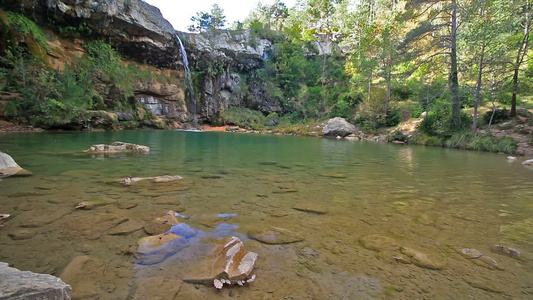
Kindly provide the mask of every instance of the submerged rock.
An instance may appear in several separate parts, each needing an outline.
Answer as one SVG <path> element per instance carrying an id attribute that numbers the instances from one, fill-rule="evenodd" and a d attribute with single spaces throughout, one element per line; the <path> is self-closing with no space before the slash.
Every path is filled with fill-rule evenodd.
<path id="1" fill-rule="evenodd" d="M 170 209 L 163 217 L 157 218 L 149 224 L 148 224 L 144 226 L 144 230 L 147 234 L 154 235 L 161 234 L 166 232 L 170 230 L 173 225 L 181 224 L 180 223 L 176 217 L 176 213 Z"/>
<path id="2" fill-rule="evenodd" d="M 310 204 L 308 203 L 299 203 L 295 205 L 294 204 L 293 209 L 300 211 L 317 214 L 327 214 L 329 211 L 327 207 L 326 206 Z"/>
<path id="3" fill-rule="evenodd" d="M 251 230 L 247 233 L 250 238 L 266 244 L 287 244 L 292 243 L 299 242 L 304 240 L 304 238 L 286 229 L 277 227 L 271 227 L 267 229 Z"/>
<path id="4" fill-rule="evenodd" d="M 350 123 L 345 119 L 340 117 L 336 117 L 329 120 L 326 124 L 323 129 L 323 134 L 327 136 L 337 136 L 344 137 L 349 135 L 353 133 L 356 129 L 354 125 Z"/>
<path id="5" fill-rule="evenodd" d="M 105 199 L 98 198 L 95 198 L 84 201 L 83 201 L 76 205 L 76 209 L 88 210 L 92 210 L 98 207 L 103 206 L 110 204 L 110 202 Z"/>
<path id="6" fill-rule="evenodd" d="M 138 247 L 135 256 L 137 260 L 137 263 L 145 265 L 150 265 L 159 263 L 163 261 L 168 257 L 172 255 L 178 251 L 172 242 L 181 239 L 181 236 L 169 231 L 169 233 L 146 237 L 143 238 L 138 241 Z"/>
<path id="7" fill-rule="evenodd" d="M 59 300 L 70 300 L 72 295 L 72 290 L 71 286 L 65 283 L 60 279 L 54 276 L 46 274 L 37 274 L 32 272 L 24 271 L 9 267 L 7 263 L 2 262 L 0 265 L 0 299 L 36 299 Z"/>
<path id="8" fill-rule="evenodd" d="M 533 159 L 530 159 L 525 161 L 521 164 L 528 166 L 533 166 Z"/>
<path id="9" fill-rule="evenodd" d="M 439 270 L 443 268 L 442 264 L 441 263 L 437 263 L 430 259 L 428 257 L 426 254 L 414 249 L 406 247 L 401 247 L 401 252 L 410 258 L 411 262 L 412 263 L 417 266 L 423 268 L 434 270 Z"/>
<path id="10" fill-rule="evenodd" d="M 20 167 L 14 160 L 10 155 L 6 154 L 7 153 L 0 152 L 0 178 L 5 177 L 13 176 L 20 177 L 30 176 L 33 174 L 32 173 Z"/>
<path id="11" fill-rule="evenodd" d="M 377 235 L 369 235 L 360 239 L 360 243 L 364 248 L 375 251 L 396 251 L 400 249 L 400 244 L 393 239 L 385 236 Z"/>
<path id="12" fill-rule="evenodd" d="M 521 252 L 518 250 L 517 249 L 501 245 L 495 245 L 492 249 L 493 252 L 500 254 L 506 255 L 513 258 L 521 260 Z"/>
<path id="13" fill-rule="evenodd" d="M 211 251 L 212 255 L 207 257 L 205 261 L 201 262 L 195 269 L 195 274 L 192 274 L 183 281 L 190 283 L 198 283 L 210 285 L 213 284 L 217 289 L 221 289 L 224 284 L 230 285 L 237 284 L 242 285 L 250 282 L 255 279 L 255 275 L 251 275 L 257 258 L 257 253 L 248 251 L 244 249 L 244 243 L 237 237 L 231 236 L 215 242 L 212 246 L 215 248 Z"/>
<path id="14" fill-rule="evenodd" d="M 84 152 L 91 153 L 96 153 L 100 154 L 109 153 L 122 153 L 126 152 L 137 153 L 146 153 L 150 151 L 150 148 L 147 146 L 128 143 L 116 141 L 109 145 L 103 144 L 97 144 L 93 145 L 87 150 Z"/>
<path id="15" fill-rule="evenodd" d="M 456 253 L 457 252 L 462 256 L 469 259 L 473 262 L 477 264 L 486 268 L 492 269 L 503 270 L 503 269 L 498 263 L 496 260 L 490 257 L 485 255 L 479 251 L 475 249 L 467 248 L 463 248 L 465 249 L 456 249 Z"/>
<path id="16" fill-rule="evenodd" d="M 119 183 L 123 185 L 129 185 L 142 181 L 149 181 L 155 183 L 165 183 L 183 179 L 183 177 L 178 175 L 170 176 L 172 175 L 161 175 L 163 176 L 147 177 L 134 177 L 130 178 L 130 177 L 119 180 Z"/>

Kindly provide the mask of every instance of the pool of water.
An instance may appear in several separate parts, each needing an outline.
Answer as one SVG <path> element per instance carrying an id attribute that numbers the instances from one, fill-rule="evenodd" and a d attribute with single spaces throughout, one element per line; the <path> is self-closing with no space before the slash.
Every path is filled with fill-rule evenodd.
<path id="1" fill-rule="evenodd" d="M 60 275 L 69 263 L 79 264 L 79 272 L 68 276 L 77 298 L 88 299 L 330 299 L 531 299 L 533 292 L 533 171 L 516 162 L 510 164 L 503 155 L 421 147 L 317 138 L 206 132 L 152 131 L 123 131 L 117 132 L 10 134 L 0 135 L 0 150 L 9 154 L 23 167 L 35 174 L 26 178 L 8 178 L 0 181 L 0 212 L 13 215 L 0 229 L 0 260 L 22 270 Z M 218 291 L 212 287 L 182 282 L 191 268 L 204 254 L 195 247 L 207 240 L 229 235 L 241 237 L 247 250 L 259 253 L 255 269 L 256 281 L 244 287 L 235 286 Z M 139 239 L 148 236 L 141 227 L 170 210 L 179 210 L 179 219 L 194 233 L 168 257 L 157 264 L 141 264 L 132 255 Z M 108 143 L 119 141 L 148 145 L 152 152 L 143 155 L 92 156 L 82 152 L 93 144 Z M 303 241 L 289 244 L 269 245 L 249 238 L 249 232 L 265 230 L 272 227 L 284 228 L 302 237 Z M 161 175 L 180 175 L 186 177 L 179 183 L 122 186 L 113 182 L 126 177 L 147 177 Z M 492 251 L 493 245 L 503 245 L 521 250 L 520 260 Z M 475 249 L 494 260 L 488 262 L 467 258 L 459 253 L 466 248 Z M 80 201 L 102 199 L 106 204 L 90 210 L 75 210 Z M 318 214 L 292 209 L 296 206 L 319 207 L 327 213 Z M 126 221 L 134 225 L 131 231 L 117 233 L 112 230 Z"/>

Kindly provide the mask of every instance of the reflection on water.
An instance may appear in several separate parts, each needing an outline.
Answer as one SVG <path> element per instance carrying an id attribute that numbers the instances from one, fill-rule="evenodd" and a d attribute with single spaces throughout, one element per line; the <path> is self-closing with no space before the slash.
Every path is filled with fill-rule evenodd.
<path id="1" fill-rule="evenodd" d="M 517 163 L 508 163 L 503 155 L 326 139 L 205 132 L 201 134 L 175 131 L 124 131 L 105 133 L 44 133 L 0 136 L 0 150 L 13 156 L 19 164 L 36 174 L 29 178 L 9 178 L 0 182 L 0 213 L 13 216 L 0 228 L 0 259 L 20 269 L 59 275 L 69 262 L 84 261 L 73 284 L 79 298 L 122 299 L 147 296 L 165 299 L 374 299 L 388 298 L 397 299 L 529 299 L 533 293 L 533 224 L 531 220 L 533 213 L 533 172 Z M 218 293 L 215 289 L 181 282 L 206 257 L 205 245 L 216 239 L 230 235 L 241 237 L 247 250 L 259 253 L 256 268 L 257 281 L 246 287 L 234 287 Z M 180 223 L 169 230 L 183 237 L 159 263 L 142 265 L 131 255 L 136 249 L 138 240 L 147 236 L 142 227 L 173 209 Z M 93 144 L 110 143 L 117 140 L 151 146 L 150 154 L 137 156 L 92 157 L 82 152 Z M 273 227 L 285 229 L 303 238 L 301 242 L 271 245 L 247 238 L 248 232 L 266 230 Z M 120 186 L 112 181 L 127 177 L 148 177 L 166 174 L 186 176 L 184 180 L 175 183 Z M 498 264 L 497 269 L 480 260 L 465 258 L 458 253 L 464 248 L 475 249 Z M 521 250 L 523 258 L 519 260 L 493 251 L 493 245 L 503 245 Z M 74 210 L 81 200 L 99 203 L 91 210 Z"/>

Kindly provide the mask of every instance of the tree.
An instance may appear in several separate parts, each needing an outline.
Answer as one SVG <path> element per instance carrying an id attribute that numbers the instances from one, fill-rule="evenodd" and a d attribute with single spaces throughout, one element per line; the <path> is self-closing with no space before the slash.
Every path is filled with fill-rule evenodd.
<path id="1" fill-rule="evenodd" d="M 192 24 L 189 26 L 188 30 L 192 32 L 197 31 L 199 32 L 216 29 L 222 29 L 225 25 L 225 21 L 224 9 L 220 8 L 218 4 L 213 4 L 212 8 L 211 8 L 210 12 L 205 12 L 201 11 L 196 13 L 196 16 L 191 17 Z"/>
<path id="2" fill-rule="evenodd" d="M 516 2 L 518 8 L 519 7 L 520 15 L 516 17 L 519 21 L 516 27 L 519 30 L 515 36 L 517 41 L 514 46 L 517 48 L 516 56 L 513 64 L 512 95 L 510 117 L 516 117 L 517 94 L 519 93 L 519 72 L 527 54 L 529 43 L 529 36 L 531 29 L 531 7 L 530 0 L 527 0 L 525 4 L 522 7 L 518 6 L 518 1 L 511 1 Z"/>

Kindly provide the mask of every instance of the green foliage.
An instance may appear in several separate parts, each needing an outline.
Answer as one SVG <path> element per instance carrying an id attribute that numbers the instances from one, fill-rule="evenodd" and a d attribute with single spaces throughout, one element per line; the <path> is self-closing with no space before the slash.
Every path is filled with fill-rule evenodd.
<path id="1" fill-rule="evenodd" d="M 510 111 L 505 108 L 501 109 L 496 109 L 494 112 L 494 116 L 492 122 L 492 124 L 496 124 L 504 122 L 508 120 L 510 120 Z M 483 114 L 483 119 L 482 119 L 484 124 L 489 124 L 493 111 L 491 110 Z"/>
<path id="2" fill-rule="evenodd" d="M 359 115 L 356 119 L 355 121 L 358 128 L 362 131 L 366 133 L 375 133 L 381 128 L 386 127 L 386 122 L 385 118 L 381 115 L 376 116 L 368 115 Z"/>
<path id="3" fill-rule="evenodd" d="M 470 150 L 481 151 L 498 152 L 502 152 L 512 154 L 517 151 L 517 143 L 514 139 L 510 137 L 500 138 L 494 136 L 490 134 L 476 134 L 469 132 L 459 132 L 450 137 L 445 143 L 447 147 Z"/>
<path id="4" fill-rule="evenodd" d="M 48 49 L 46 42 L 46 37 L 44 31 L 34 22 L 23 15 L 11 12 L 5 12 L 6 15 L 9 22 L 15 29 L 17 31 L 21 33 L 26 36 L 31 34 L 37 43 L 43 48 Z"/>
<path id="5" fill-rule="evenodd" d="M 435 136 L 444 138 L 448 138 L 452 136 L 456 131 L 454 127 L 452 117 L 451 110 L 443 108 L 438 110 L 430 111 L 421 123 L 417 130 L 421 132 L 430 136 Z M 461 113 L 461 120 L 463 129 L 469 128 L 471 124 L 471 117 L 464 113 Z"/>
<path id="6" fill-rule="evenodd" d="M 57 27 L 57 29 L 61 35 L 63 35 L 69 37 L 75 37 L 90 36 L 92 33 L 92 29 L 84 22 L 77 26 L 73 26 Z"/>
<path id="7" fill-rule="evenodd" d="M 196 31 L 202 32 L 203 31 L 218 29 L 223 28 L 225 25 L 226 20 L 225 19 L 224 10 L 217 5 L 219 4 L 213 4 L 211 8 L 210 12 L 203 12 L 201 11 L 196 13 L 196 16 L 191 17 L 192 24 L 189 26 L 188 30 L 193 32 Z"/>
<path id="8" fill-rule="evenodd" d="M 236 125 L 245 128 L 257 130 L 262 129 L 266 124 L 266 119 L 264 115 L 260 112 L 242 107 L 231 107 L 226 110 L 222 112 L 216 125 Z"/>
<path id="9" fill-rule="evenodd" d="M 445 141 L 443 138 L 435 136 L 431 136 L 421 132 L 417 132 L 416 134 L 409 139 L 409 143 L 428 146 L 437 146 L 441 147 L 445 145 Z"/>
<path id="10" fill-rule="evenodd" d="M 398 141 L 403 142 L 407 142 L 408 138 L 403 132 L 396 130 L 387 136 L 388 143 L 389 142 Z"/>

